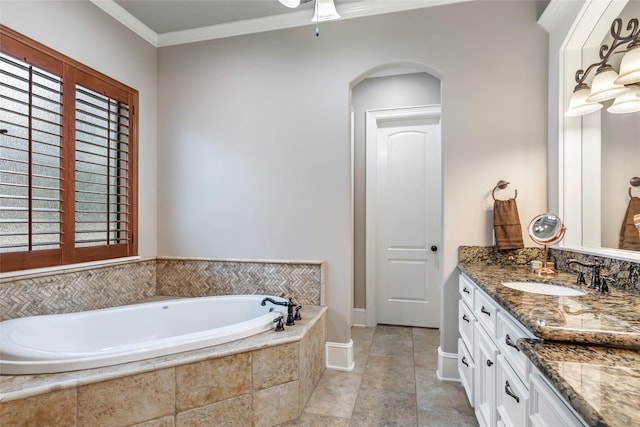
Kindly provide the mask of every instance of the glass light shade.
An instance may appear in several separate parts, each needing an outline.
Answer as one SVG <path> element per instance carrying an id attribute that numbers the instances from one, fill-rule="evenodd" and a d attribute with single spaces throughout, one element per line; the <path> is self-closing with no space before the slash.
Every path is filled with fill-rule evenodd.
<path id="1" fill-rule="evenodd" d="M 300 0 L 279 0 L 280 3 L 287 7 L 291 8 L 295 8 L 299 6 L 301 2 Z"/>
<path id="2" fill-rule="evenodd" d="M 603 105 L 599 103 L 586 101 L 591 91 L 588 85 L 584 84 L 581 87 L 574 91 L 569 102 L 569 107 L 565 113 L 565 116 L 570 117 L 576 117 L 595 112 L 601 109 Z"/>
<path id="3" fill-rule="evenodd" d="M 619 75 L 615 82 L 617 84 L 627 85 L 635 83 L 640 83 L 640 45 L 638 45 L 627 52 L 626 52 L 621 61 Z"/>
<path id="4" fill-rule="evenodd" d="M 316 5 L 314 17 L 312 18 L 312 22 L 319 22 L 333 20 L 338 19 L 341 17 L 338 13 L 334 4 L 334 0 L 316 0 Z"/>
<path id="5" fill-rule="evenodd" d="M 620 84 L 616 84 L 615 81 L 619 76 L 611 66 L 606 66 L 597 72 L 593 80 L 590 95 L 587 99 L 588 102 L 600 102 L 612 99 L 631 91 L 628 87 Z"/>
<path id="6" fill-rule="evenodd" d="M 640 112 L 640 85 L 631 85 L 627 86 L 632 90 L 627 93 L 616 98 L 614 102 L 607 110 L 609 113 L 616 114 L 622 114 L 627 113 Z"/>

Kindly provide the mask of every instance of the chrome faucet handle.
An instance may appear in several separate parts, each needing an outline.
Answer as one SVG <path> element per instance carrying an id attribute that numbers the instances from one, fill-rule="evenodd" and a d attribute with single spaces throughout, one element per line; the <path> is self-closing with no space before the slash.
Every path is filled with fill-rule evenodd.
<path id="1" fill-rule="evenodd" d="M 584 278 L 584 273 L 580 271 L 577 271 L 578 275 L 576 280 L 576 284 L 579 285 L 585 285 L 586 283 L 585 276 Z"/>

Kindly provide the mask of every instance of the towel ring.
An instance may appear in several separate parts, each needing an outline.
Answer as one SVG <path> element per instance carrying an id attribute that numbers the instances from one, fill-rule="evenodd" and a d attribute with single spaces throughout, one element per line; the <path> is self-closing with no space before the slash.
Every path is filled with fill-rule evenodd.
<path id="1" fill-rule="evenodd" d="M 632 195 L 632 186 L 633 187 L 639 187 L 640 187 L 640 177 L 633 177 L 630 179 L 630 183 L 631 187 L 629 187 L 628 192 L 630 198 L 634 197 Z"/>
<path id="2" fill-rule="evenodd" d="M 493 190 L 492 193 L 492 197 L 494 201 L 496 201 L 495 192 L 498 189 L 504 189 L 508 186 L 509 182 L 502 180 L 500 180 L 496 185 Z M 517 199 L 517 190 L 516 188 L 514 199 Z"/>

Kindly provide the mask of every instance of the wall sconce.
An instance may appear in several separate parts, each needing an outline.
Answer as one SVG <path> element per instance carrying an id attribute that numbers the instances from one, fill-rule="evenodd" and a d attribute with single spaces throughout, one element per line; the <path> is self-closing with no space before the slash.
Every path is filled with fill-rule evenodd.
<path id="1" fill-rule="evenodd" d="M 622 37 L 622 20 L 618 18 L 612 22 L 610 32 L 613 39 L 612 46 L 602 45 L 599 52 L 600 61 L 592 64 L 584 70 L 577 70 L 575 77 L 576 85 L 569 102 L 569 106 L 564 116 L 573 117 L 580 116 L 598 111 L 603 108 L 602 102 L 616 98 L 613 104 L 606 110 L 614 114 L 636 112 L 640 111 L 640 84 L 640 26 L 637 18 L 631 18 L 626 27 L 629 34 Z M 624 53 L 620 66 L 620 73 L 616 72 L 608 62 L 611 55 L 620 53 Z M 585 83 L 586 78 L 594 67 L 598 67 L 592 82 L 592 87 Z M 627 45 L 623 49 L 616 51 L 620 46 Z"/>

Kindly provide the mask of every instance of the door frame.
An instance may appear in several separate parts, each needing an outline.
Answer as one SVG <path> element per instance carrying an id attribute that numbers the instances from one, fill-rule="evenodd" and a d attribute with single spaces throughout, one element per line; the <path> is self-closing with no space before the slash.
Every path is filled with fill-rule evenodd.
<path id="1" fill-rule="evenodd" d="M 377 325 L 377 278 L 375 265 L 376 261 L 376 250 L 377 238 L 376 234 L 377 174 L 377 131 L 380 124 L 390 121 L 400 121 L 404 120 L 411 121 L 423 119 L 441 118 L 441 104 L 383 109 L 374 109 L 366 110 L 365 134 L 366 184 L 366 199 L 365 218 L 366 224 L 365 261 L 366 317 L 366 326 L 373 327 Z M 442 205 L 438 213 L 438 221 L 442 223 L 441 211 Z M 438 197 L 441 201 L 441 183 L 438 187 Z M 439 257 L 436 269 L 441 270 Z M 440 302 L 440 295 L 437 295 L 436 301 Z M 442 240 L 440 235 L 437 240 Z"/>

